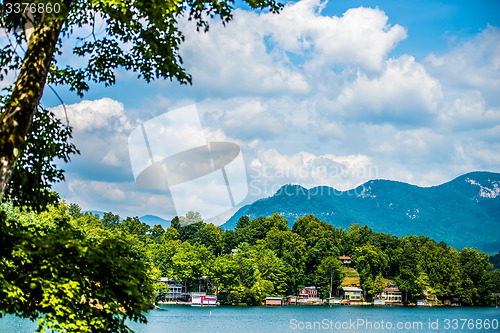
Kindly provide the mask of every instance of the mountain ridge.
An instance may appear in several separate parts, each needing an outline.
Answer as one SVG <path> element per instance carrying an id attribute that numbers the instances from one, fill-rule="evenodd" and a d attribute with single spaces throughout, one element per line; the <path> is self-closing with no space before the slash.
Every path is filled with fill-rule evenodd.
<path id="1" fill-rule="evenodd" d="M 353 223 L 366 224 L 375 231 L 389 233 L 399 236 L 413 234 L 424 235 L 439 241 L 443 241 L 460 249 L 464 247 L 476 247 L 486 252 L 495 253 L 500 249 L 500 235 L 491 230 L 500 230 L 500 173 L 476 171 L 462 175 L 442 184 L 428 187 L 422 187 L 402 182 L 383 179 L 370 180 L 352 190 L 342 191 L 326 186 L 318 186 L 308 189 L 301 186 L 288 184 L 283 186 L 272 196 L 258 200 L 241 208 L 221 227 L 225 229 L 233 229 L 241 216 L 246 215 L 252 219 L 262 216 L 269 216 L 276 212 L 288 219 L 290 228 L 300 216 L 312 214 L 336 227 L 346 229 Z"/>

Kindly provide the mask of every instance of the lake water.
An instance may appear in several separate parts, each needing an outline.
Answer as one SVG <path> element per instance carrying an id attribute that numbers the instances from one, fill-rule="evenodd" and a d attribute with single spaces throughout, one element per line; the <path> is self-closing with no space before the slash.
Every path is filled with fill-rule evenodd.
<path id="1" fill-rule="evenodd" d="M 337 306 L 331 307 L 319 306 L 257 307 L 215 307 L 163 306 L 159 309 L 150 311 L 147 315 L 148 324 L 131 323 L 130 327 L 138 333 L 184 332 L 225 332 L 246 333 L 263 332 L 267 333 L 282 332 L 395 332 L 500 332 L 500 308 L 443 308 L 373 307 Z M 36 327 L 35 323 L 12 316 L 7 316 L 0 320 L 0 333 L 19 333 L 34 332 Z"/>

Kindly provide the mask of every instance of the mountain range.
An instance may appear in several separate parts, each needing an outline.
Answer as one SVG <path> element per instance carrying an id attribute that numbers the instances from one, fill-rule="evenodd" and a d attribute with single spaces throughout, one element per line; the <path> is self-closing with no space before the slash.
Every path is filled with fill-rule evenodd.
<path id="1" fill-rule="evenodd" d="M 241 216 L 247 215 L 252 219 L 262 216 L 270 216 L 274 213 L 278 213 L 287 219 L 290 227 L 299 217 L 311 214 L 334 226 L 346 229 L 354 223 L 367 224 L 373 231 L 388 233 L 398 236 L 409 235 L 425 235 L 437 241 L 444 241 L 458 249 L 465 247 L 475 247 L 488 253 L 497 253 L 500 249 L 500 174 L 488 172 L 473 172 L 458 177 L 451 181 L 434 187 L 421 187 L 401 182 L 386 180 L 371 180 L 349 191 L 339 191 L 327 186 L 323 186 L 307 189 L 298 185 L 284 185 L 273 196 L 259 200 L 238 210 L 227 222 L 222 225 L 222 229 L 233 229 Z"/>

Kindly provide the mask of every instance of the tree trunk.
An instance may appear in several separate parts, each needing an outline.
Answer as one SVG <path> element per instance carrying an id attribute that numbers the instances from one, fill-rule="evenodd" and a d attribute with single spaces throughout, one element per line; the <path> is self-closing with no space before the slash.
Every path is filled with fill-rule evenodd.
<path id="1" fill-rule="evenodd" d="M 55 17 L 47 17 L 37 26 L 31 35 L 28 46 L 19 75 L 15 83 L 14 89 L 5 107 L 4 112 L 1 116 L 0 123 L 0 201 L 3 195 L 18 157 L 22 153 L 24 146 L 24 139 L 29 129 L 34 114 L 41 98 L 49 69 L 62 26 L 62 19 Z"/>

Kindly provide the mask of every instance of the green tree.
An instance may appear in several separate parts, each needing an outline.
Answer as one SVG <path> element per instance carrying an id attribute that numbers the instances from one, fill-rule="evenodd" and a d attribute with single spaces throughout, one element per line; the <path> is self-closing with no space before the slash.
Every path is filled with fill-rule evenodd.
<path id="1" fill-rule="evenodd" d="M 288 293 L 295 294 L 298 290 L 299 284 L 303 283 L 303 279 L 307 260 L 307 245 L 303 238 L 290 230 L 279 230 L 276 228 L 272 228 L 267 234 L 265 239 L 261 242 L 261 246 L 272 250 L 283 260 L 287 274 L 287 279 Z"/>
<path id="2" fill-rule="evenodd" d="M 360 227 L 359 223 L 355 223 L 350 226 L 346 236 L 342 238 L 342 243 L 344 251 L 344 254 L 351 255 L 354 253 L 355 249 L 364 245 L 370 240 L 372 234 L 372 230 L 367 226 Z"/>
<path id="3" fill-rule="evenodd" d="M 484 284 L 486 280 L 485 276 L 493 267 L 488 260 L 488 256 L 481 251 L 471 248 L 464 248 L 459 253 L 459 261 L 460 265 L 462 286 L 459 295 L 463 303 L 470 305 L 481 305 L 487 296 L 480 292 L 488 289 Z"/>
<path id="4" fill-rule="evenodd" d="M 214 258 L 212 252 L 203 245 L 199 245 L 195 246 L 186 241 L 180 244 L 176 247 L 175 252 L 171 259 L 172 264 L 171 264 L 173 276 L 182 280 L 188 288 L 193 285 L 193 282 L 199 280 L 204 275 L 209 274 L 209 268 Z"/>
<path id="5" fill-rule="evenodd" d="M 394 278 L 399 288 L 405 292 L 404 301 L 408 301 L 408 294 L 411 296 L 417 296 L 421 294 L 422 290 L 421 286 L 418 282 L 418 278 L 421 272 L 421 268 L 418 264 L 418 255 L 419 239 L 415 236 L 404 236 L 401 240 L 401 250 L 398 275 Z"/>
<path id="6" fill-rule="evenodd" d="M 419 266 L 427 276 L 429 286 L 432 286 L 433 291 L 437 297 L 442 298 L 457 296 L 457 294 L 460 288 L 461 279 L 460 274 L 459 256 L 458 252 L 454 249 L 445 245 L 444 243 L 438 244 L 430 239 L 421 247 L 419 257 Z"/>
<path id="7" fill-rule="evenodd" d="M 237 263 L 235 258 L 232 254 L 219 256 L 215 260 L 212 268 L 212 272 L 215 282 L 217 290 L 227 290 L 235 286 L 237 279 Z"/>
<path id="8" fill-rule="evenodd" d="M 105 236 L 88 238 L 85 234 L 70 223 L 70 216 L 57 208 L 45 214 L 50 217 L 47 222 L 32 220 L 24 224 L 12 219 L 8 219 L 5 212 L 0 212 L 0 252 L 2 256 L 0 262 L 0 305 L 2 313 L 14 314 L 34 320 L 40 317 L 39 329 L 47 328 L 62 332 L 94 332 L 98 331 L 129 332 L 124 319 L 146 321 L 143 311 L 148 309 L 148 299 L 152 297 L 152 283 L 141 260 L 128 244 L 118 237 Z"/>
<path id="9" fill-rule="evenodd" d="M 361 283 L 365 283 L 369 277 L 373 282 L 377 276 L 382 273 L 382 272 L 387 265 L 388 259 L 387 255 L 379 249 L 370 244 L 366 244 L 356 248 L 352 257 L 353 262 L 355 263 L 356 269 L 360 275 Z"/>
<path id="10" fill-rule="evenodd" d="M 103 214 L 103 216 L 101 220 L 102 222 L 103 228 L 111 230 L 114 230 L 119 227 L 120 223 L 120 216 L 116 215 L 111 212 L 108 212 Z"/>
<path id="11" fill-rule="evenodd" d="M 150 233 L 151 237 L 156 243 L 160 243 L 162 239 L 165 232 L 164 228 L 159 224 L 155 224 L 150 230 Z"/>
<path id="12" fill-rule="evenodd" d="M 197 231 L 193 238 L 193 242 L 198 242 L 212 249 L 215 256 L 219 256 L 221 254 L 224 247 L 224 234 L 223 230 L 219 227 L 215 226 L 215 225 L 211 223 L 205 225 Z"/>
<path id="13" fill-rule="evenodd" d="M 337 257 L 329 256 L 324 258 L 318 266 L 315 276 L 315 280 L 316 286 L 320 287 L 321 296 L 322 298 L 331 297 L 336 289 L 340 286 L 345 276 L 345 274 L 342 269 L 342 265 L 340 261 Z"/>
<path id="14" fill-rule="evenodd" d="M 173 228 L 177 230 L 177 232 L 180 228 L 181 227 L 179 218 L 180 217 L 176 216 L 171 220 L 171 228 Z"/>

